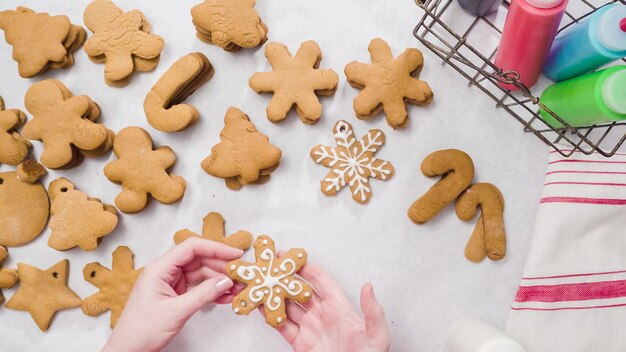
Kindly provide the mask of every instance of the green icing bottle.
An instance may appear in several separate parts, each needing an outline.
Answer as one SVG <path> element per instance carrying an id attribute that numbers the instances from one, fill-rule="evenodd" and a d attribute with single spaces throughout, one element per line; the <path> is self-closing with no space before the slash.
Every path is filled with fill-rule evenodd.
<path id="1" fill-rule="evenodd" d="M 626 66 L 615 66 L 554 84 L 547 88 L 541 96 L 540 101 L 567 123 L 573 127 L 581 127 L 617 121 L 626 120 Z M 555 128 L 561 128 L 565 126 L 545 110 L 540 108 L 540 114 L 546 123 Z"/>

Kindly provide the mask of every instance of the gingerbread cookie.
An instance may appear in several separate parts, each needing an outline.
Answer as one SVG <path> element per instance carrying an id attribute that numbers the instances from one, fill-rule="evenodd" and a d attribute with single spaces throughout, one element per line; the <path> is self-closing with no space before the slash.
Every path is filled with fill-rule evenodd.
<path id="1" fill-rule="evenodd" d="M 387 118 L 387 123 L 394 128 L 402 128 L 408 123 L 405 102 L 417 105 L 427 105 L 433 100 L 433 94 L 428 84 L 414 77 L 418 75 L 423 65 L 423 57 L 421 52 L 415 48 L 406 49 L 401 55 L 394 59 L 390 48 L 384 40 L 377 38 L 372 40 L 368 48 L 372 63 L 368 64 L 352 62 L 345 67 L 345 74 L 351 86 L 362 90 L 354 100 L 353 104 L 357 117 L 364 119 L 368 119 L 373 117 L 383 110 Z"/>
<path id="2" fill-rule="evenodd" d="M 19 281 L 18 276 L 17 270 L 13 269 L 0 268 L 0 288 L 1 289 L 6 288 L 12 288 Z M 0 245 L 0 267 L 8 256 L 8 252 L 6 248 Z M 4 303 L 5 298 L 0 289 L 0 300 L 0 304 Z"/>
<path id="3" fill-rule="evenodd" d="M 227 187 L 236 190 L 247 184 L 252 184 L 266 181 L 270 173 L 277 168 L 282 154 L 281 150 L 269 143 L 269 138 L 257 131 L 255 126 L 243 112 L 234 107 L 230 107 L 226 113 L 224 129 L 220 133 L 221 142 L 212 147 L 210 156 L 203 160 L 201 166 L 208 174 L 225 179 Z"/>
<path id="4" fill-rule="evenodd" d="M 52 202 L 50 226 L 52 231 L 48 243 L 50 247 L 61 251 L 70 249 L 77 246 L 86 251 L 91 251 L 95 249 L 103 237 L 111 233 L 115 228 L 118 221 L 117 212 L 114 206 L 101 203 L 99 199 L 89 197 L 86 193 L 76 190 L 74 185 L 65 178 L 61 177 L 51 182 L 49 186 L 48 192 Z"/>
<path id="5" fill-rule="evenodd" d="M 369 178 L 374 178 L 382 180 L 386 180 L 392 177 L 394 173 L 394 169 L 391 163 L 374 157 L 375 153 L 381 148 L 385 140 L 385 134 L 379 130 L 370 130 L 359 141 L 355 138 L 352 127 L 348 122 L 341 120 L 334 125 L 333 132 L 337 146 L 333 147 L 318 145 L 311 149 L 310 156 L 316 163 L 321 164 L 331 169 L 327 175 L 321 182 L 321 191 L 328 196 L 334 195 L 346 185 L 350 187 L 353 199 L 359 203 L 364 204 L 368 202 L 372 194 Z"/>
<path id="6" fill-rule="evenodd" d="M 322 70 L 318 68 L 322 58 L 321 50 L 315 41 L 310 40 L 303 43 L 293 58 L 285 45 L 274 42 L 268 44 L 265 48 L 265 55 L 272 66 L 274 72 L 257 72 L 249 80 L 250 87 L 257 93 L 273 93 L 274 95 L 267 109 L 267 116 L 270 121 L 275 122 L 283 120 L 294 105 L 299 116 L 304 123 L 313 124 L 317 122 L 321 116 L 323 108 L 316 95 L 327 96 L 334 94 L 338 83 L 338 75 L 331 69 Z"/>
<path id="7" fill-rule="evenodd" d="M 144 111 L 151 126 L 158 130 L 166 132 L 173 132 L 185 129 L 199 118 L 199 112 L 194 106 L 181 103 L 200 86 L 209 80 L 214 72 L 211 64 L 204 54 L 197 52 L 186 55 L 176 61 L 161 77 L 146 96 L 144 102 Z"/>
<path id="8" fill-rule="evenodd" d="M 202 235 L 199 235 L 187 229 L 177 231 L 174 236 L 174 240 L 177 245 L 181 243 L 190 237 L 197 237 L 201 238 L 226 244 L 226 245 L 244 250 L 247 250 L 250 246 L 252 242 L 252 235 L 250 232 L 241 230 L 228 236 L 225 236 L 224 218 L 218 212 L 211 212 L 204 217 L 203 220 Z"/>
<path id="9" fill-rule="evenodd" d="M 108 310 L 111 310 L 110 323 L 110 327 L 114 328 L 124 308 L 137 279 L 144 268 L 134 269 L 133 253 L 127 246 L 120 246 L 112 253 L 112 270 L 104 267 L 98 263 L 91 263 L 86 265 L 83 270 L 84 279 L 99 289 L 98 292 L 86 298 L 83 302 L 81 307 L 84 314 L 91 316 L 96 316 L 101 314 Z"/>
<path id="10" fill-rule="evenodd" d="M 166 204 L 175 203 L 183 197 L 187 183 L 182 177 L 169 174 L 167 170 L 172 167 L 176 160 L 176 156 L 171 148 L 164 146 L 153 149 L 153 142 L 151 136 L 144 129 L 137 127 L 128 127 L 121 130 L 116 137 L 113 146 L 114 152 L 118 159 L 107 164 L 104 169 L 104 174 L 109 180 L 122 185 L 122 192 L 115 198 L 115 204 L 120 211 L 127 213 L 133 213 L 141 211 L 147 204 L 149 194 L 159 202 Z"/>
<path id="11" fill-rule="evenodd" d="M 196 29 L 198 38 L 204 41 L 218 46 L 228 51 L 237 51 L 242 48 L 250 48 L 258 46 L 264 43 L 267 39 L 268 28 L 261 20 L 258 14 L 254 8 L 255 4 L 255 0 L 204 0 L 204 2 L 192 8 L 191 13 L 193 23 Z"/>
<path id="12" fill-rule="evenodd" d="M 98 119 L 100 112 L 98 105 L 87 96 L 75 96 L 59 81 L 50 79 L 35 83 L 27 90 L 25 98 L 25 106 L 34 117 L 23 127 L 22 133 L 27 139 L 43 141 L 44 148 L 41 157 L 41 163 L 48 168 L 60 168 L 73 166 L 79 152 L 88 156 L 96 156 L 107 152 L 110 148 L 114 134 L 103 125 L 95 123 Z"/>
<path id="13" fill-rule="evenodd" d="M 85 30 L 80 26 L 71 24 L 67 16 L 51 16 L 46 13 L 36 13 L 32 10 L 21 6 L 14 10 L 8 10 L 0 12 L 0 27 L 4 32 L 7 43 L 13 46 L 13 59 L 18 62 L 18 70 L 21 77 L 26 78 L 32 77 L 51 68 L 57 69 L 71 66 L 74 61 L 72 53 L 82 45 L 86 37 Z"/>
<path id="14" fill-rule="evenodd" d="M 18 273 L 20 285 L 17 291 L 6 304 L 5 307 L 10 309 L 29 312 L 35 322 L 42 331 L 46 331 L 57 311 L 69 309 L 77 307 L 81 305 L 82 301 L 79 296 L 68 287 L 69 261 L 64 259 L 45 271 L 24 263 L 18 263 Z"/>
<path id="15" fill-rule="evenodd" d="M 310 285 L 294 276 L 306 262 L 307 254 L 305 250 L 300 248 L 291 249 L 279 258 L 276 254 L 274 240 L 264 235 L 257 238 L 254 244 L 256 263 L 248 263 L 241 260 L 232 261 L 227 264 L 226 273 L 230 278 L 248 286 L 233 299 L 232 307 L 235 313 L 247 315 L 261 305 L 264 307 L 266 322 L 276 329 L 286 320 L 285 305 L 287 299 L 301 304 L 309 301 L 312 297 L 313 291 Z"/>
<path id="16" fill-rule="evenodd" d="M 473 232 L 465 248 L 465 255 L 468 260 L 475 262 L 479 262 L 483 260 L 485 256 L 492 260 L 499 260 L 505 257 L 506 251 L 506 239 L 503 215 L 504 207 L 504 197 L 496 186 L 488 183 L 478 183 L 470 186 L 461 194 L 456 203 L 456 211 L 457 215 L 461 220 L 468 221 L 475 217 L 478 207 L 481 207 L 481 214 L 476 224 Z"/>
<path id="17" fill-rule="evenodd" d="M 474 165 L 470 156 L 464 152 L 456 149 L 448 149 L 434 152 L 428 155 L 423 161 L 421 165 L 421 170 L 424 175 L 428 177 L 443 176 L 440 180 L 431 187 L 428 191 L 412 204 L 408 211 L 408 216 L 414 223 L 421 224 L 426 222 L 434 217 L 457 198 L 472 182 L 474 174 Z"/>
<path id="18" fill-rule="evenodd" d="M 0 99 L 0 163 L 12 165 L 16 165 L 23 161 L 27 155 L 31 146 L 30 142 L 19 134 L 16 130 L 27 120 L 25 115 L 20 109 L 13 109 L 5 110 L 4 102 L 1 96 Z"/>
<path id="19" fill-rule="evenodd" d="M 17 179 L 23 182 L 34 184 L 38 180 L 47 173 L 46 169 L 40 164 L 36 161 L 32 159 L 24 161 L 18 165 L 16 171 L 16 175 Z"/>
<path id="20" fill-rule="evenodd" d="M 48 195 L 43 185 L 37 182 L 21 181 L 18 177 L 18 172 L 11 171 L 0 173 L 0 245 L 5 246 L 19 246 L 30 242 L 40 235 L 48 220 L 49 210 L 49 204 Z"/>
<path id="21" fill-rule="evenodd" d="M 150 28 L 142 12 L 138 10 L 132 10 L 126 13 L 109 0 L 94 0 L 86 8 L 83 16 L 85 24 L 95 34 L 85 42 L 85 51 L 94 62 L 105 62 L 105 82 L 112 86 L 122 86 L 128 83 L 133 71 L 152 71 L 157 65 L 165 43 L 159 35 L 150 34 Z"/>

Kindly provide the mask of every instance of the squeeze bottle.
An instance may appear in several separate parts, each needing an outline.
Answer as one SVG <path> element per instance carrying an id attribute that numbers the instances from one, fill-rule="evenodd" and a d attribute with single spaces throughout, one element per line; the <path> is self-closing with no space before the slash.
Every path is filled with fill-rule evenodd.
<path id="1" fill-rule="evenodd" d="M 553 41 L 558 31 L 559 25 L 567 6 L 568 0 L 512 0 L 505 23 L 498 50 L 495 59 L 495 65 L 505 71 L 513 70 L 519 73 L 521 82 L 529 88 L 536 83 L 541 73 L 544 63 Z M 515 90 L 514 85 L 502 84 L 504 88 Z"/>
<path id="2" fill-rule="evenodd" d="M 494 326 L 474 316 L 465 316 L 454 322 L 448 330 L 446 337 L 446 346 L 450 352 L 525 352 L 524 348 L 518 343 L 509 337 L 503 332 Z"/>
<path id="3" fill-rule="evenodd" d="M 504 0 L 459 0 L 460 6 L 467 12 L 474 15 L 479 16 L 485 16 L 496 11 L 503 1 Z"/>
<path id="4" fill-rule="evenodd" d="M 553 80 L 560 81 L 569 79 L 594 70 L 604 65 L 626 56 L 626 6 L 618 2 L 601 8 L 580 23 L 575 24 L 561 32 L 555 39 L 544 67 L 544 74 Z"/>
<path id="5" fill-rule="evenodd" d="M 573 127 L 582 127 L 591 125 L 616 121 L 626 120 L 626 66 L 615 66 L 554 84 L 546 89 L 540 98 L 541 102 L 566 122 Z M 564 125 L 546 111 L 541 108 L 540 115 L 548 124 L 555 128 L 560 128 Z"/>

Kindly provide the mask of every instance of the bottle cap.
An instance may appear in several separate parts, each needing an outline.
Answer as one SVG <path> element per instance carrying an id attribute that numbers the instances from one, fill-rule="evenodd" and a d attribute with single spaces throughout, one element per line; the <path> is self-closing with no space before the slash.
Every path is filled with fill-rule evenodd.
<path id="1" fill-rule="evenodd" d="M 606 105 L 613 111 L 618 114 L 626 115 L 626 65 L 623 69 L 611 74 L 605 81 L 602 90 L 604 100 Z"/>
<path id="2" fill-rule="evenodd" d="M 537 8 L 546 9 L 553 8 L 561 4 L 566 0 L 526 0 L 529 4 Z"/>
<path id="3" fill-rule="evenodd" d="M 523 346 L 508 337 L 500 330 L 491 324 L 473 316 L 465 316 L 454 322 L 448 330 L 446 337 L 446 346 L 450 352 L 524 352 Z"/>
<path id="4" fill-rule="evenodd" d="M 616 52 L 626 51 L 626 5 L 622 5 L 621 3 L 616 3 L 604 12 L 599 20 L 599 29 L 597 33 L 599 42 L 608 50 Z"/>

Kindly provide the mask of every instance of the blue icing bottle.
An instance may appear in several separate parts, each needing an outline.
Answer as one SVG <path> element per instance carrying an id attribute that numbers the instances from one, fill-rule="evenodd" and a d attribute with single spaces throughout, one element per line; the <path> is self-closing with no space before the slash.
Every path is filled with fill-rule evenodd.
<path id="1" fill-rule="evenodd" d="M 626 56 L 626 6 L 618 2 L 601 8 L 581 22 L 573 25 L 561 32 L 555 39 L 547 58 L 543 71 L 546 76 L 555 81 L 563 81 L 586 73 Z"/>

